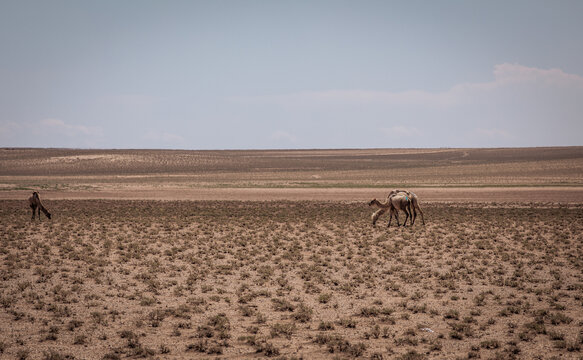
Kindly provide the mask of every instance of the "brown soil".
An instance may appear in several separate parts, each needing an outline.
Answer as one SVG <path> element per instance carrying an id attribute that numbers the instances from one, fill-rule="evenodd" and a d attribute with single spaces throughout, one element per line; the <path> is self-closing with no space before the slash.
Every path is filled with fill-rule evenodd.
<path id="1" fill-rule="evenodd" d="M 224 152 L 106 151 L 19 149 L 0 152 L 0 357 L 23 359 L 216 358 L 287 358 L 454 359 L 458 358 L 509 359 L 581 358 L 583 354 L 583 148 L 553 148 L 549 149 L 375 150 Z M 373 197 L 382 199 L 392 187 L 408 187 L 420 197 L 426 225 L 386 228 L 386 215 L 372 228 L 370 217 L 374 209 L 365 204 Z M 26 199 L 36 189 L 54 218 L 31 221 Z"/>

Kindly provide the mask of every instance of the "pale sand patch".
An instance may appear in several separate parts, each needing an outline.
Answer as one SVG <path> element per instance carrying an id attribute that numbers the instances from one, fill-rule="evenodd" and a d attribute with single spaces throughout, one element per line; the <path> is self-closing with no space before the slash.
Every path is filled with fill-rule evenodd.
<path id="1" fill-rule="evenodd" d="M 77 155 L 49 157 L 45 161 L 49 163 L 59 162 L 63 162 L 68 163 L 85 160 L 95 160 L 118 161 L 140 161 L 140 156 L 126 155 L 104 154 L 89 154 L 85 155 L 81 154 Z"/>

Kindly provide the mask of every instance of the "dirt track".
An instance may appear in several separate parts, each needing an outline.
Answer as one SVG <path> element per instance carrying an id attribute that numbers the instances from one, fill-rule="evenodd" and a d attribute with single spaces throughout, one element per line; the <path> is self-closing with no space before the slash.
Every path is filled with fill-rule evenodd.
<path id="1" fill-rule="evenodd" d="M 47 200 L 76 199 L 141 200 L 218 200 L 259 201 L 287 200 L 316 201 L 366 201 L 372 198 L 382 198 L 386 196 L 387 190 L 362 188 L 355 189 L 335 188 L 317 189 L 305 188 L 296 189 L 288 188 L 267 189 L 263 188 L 202 188 L 200 189 L 168 189 L 164 190 L 150 189 L 139 189 L 112 191 L 55 191 L 47 190 L 42 192 L 43 198 Z M 497 187 L 493 188 L 411 188 L 424 202 L 490 202 L 503 203 L 510 202 L 565 203 L 583 203 L 583 189 L 578 187 L 544 187 L 504 188 Z M 11 200 L 26 199 L 31 191 L 25 190 L 0 192 L 0 199 Z"/>

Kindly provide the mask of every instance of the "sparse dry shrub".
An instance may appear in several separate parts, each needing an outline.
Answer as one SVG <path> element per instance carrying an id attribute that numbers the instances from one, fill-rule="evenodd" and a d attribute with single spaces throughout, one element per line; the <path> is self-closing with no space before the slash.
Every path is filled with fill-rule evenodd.
<path id="1" fill-rule="evenodd" d="M 223 346 L 219 344 L 212 342 L 207 339 L 199 340 L 194 343 L 187 345 L 186 350 L 187 352 L 191 351 L 213 355 L 219 355 L 223 353 Z"/>
<path id="2" fill-rule="evenodd" d="M 500 347 L 500 343 L 499 341 L 495 339 L 490 339 L 492 340 L 485 340 L 481 342 L 480 343 L 480 347 L 484 349 L 496 349 Z"/>
<path id="3" fill-rule="evenodd" d="M 525 324 L 524 326 L 527 331 L 532 332 L 535 334 L 545 334 L 547 333 L 546 328 L 544 322 L 545 321 L 540 318 L 539 318 L 534 321 Z"/>
<path id="4" fill-rule="evenodd" d="M 208 325 L 200 325 L 197 330 L 196 335 L 196 337 L 201 338 L 210 338 L 214 336 L 214 331 L 212 327 Z"/>
<path id="5" fill-rule="evenodd" d="M 289 339 L 291 338 L 291 337 L 297 329 L 296 325 L 292 322 L 287 322 L 289 323 L 276 323 L 271 326 L 270 331 L 271 337 L 274 337 L 283 336 Z"/>
<path id="6" fill-rule="evenodd" d="M 384 316 L 389 316 L 394 313 L 394 310 L 386 307 L 381 307 L 371 306 L 369 307 L 364 307 L 360 309 L 359 315 L 365 317 L 375 317 L 383 315 Z"/>
<path id="7" fill-rule="evenodd" d="M 83 334 L 78 334 L 80 335 L 75 335 L 73 342 L 73 344 L 78 345 L 85 345 L 87 342 L 87 336 Z"/>
<path id="8" fill-rule="evenodd" d="M 362 355 L 366 349 L 366 345 L 362 343 L 352 344 L 339 335 L 333 334 L 319 334 L 313 339 L 314 343 L 321 345 L 325 345 L 330 353 L 340 352 L 345 353 L 353 357 L 358 357 Z"/>
<path id="9" fill-rule="evenodd" d="M 459 318 L 459 313 L 457 310 L 453 309 L 448 309 L 444 315 L 444 319 L 451 319 L 458 320 Z"/>
<path id="10" fill-rule="evenodd" d="M 313 312 L 311 308 L 304 304 L 300 304 L 296 309 L 292 315 L 293 319 L 302 323 L 305 323 L 311 320 Z"/>
<path id="11" fill-rule="evenodd" d="M 397 359 L 402 360 L 421 360 L 426 359 L 426 355 L 418 353 L 416 350 L 411 350 L 406 353 L 398 357 Z"/>
<path id="12" fill-rule="evenodd" d="M 248 317 L 252 316 L 256 313 L 256 309 L 251 306 L 247 305 L 242 305 L 238 307 L 240 311 L 243 316 Z"/>
<path id="13" fill-rule="evenodd" d="M 16 352 L 16 358 L 19 360 L 24 360 L 28 359 L 30 352 L 29 350 L 25 349 L 21 349 Z"/>
<path id="14" fill-rule="evenodd" d="M 220 313 L 216 315 L 209 318 L 207 324 L 215 329 L 216 331 L 221 332 L 229 331 L 231 327 L 230 322 L 227 316 L 223 313 Z"/>
<path id="15" fill-rule="evenodd" d="M 171 353 L 171 349 L 167 346 L 165 344 L 161 344 L 159 348 L 159 353 L 163 355 L 169 354 Z"/>
<path id="16" fill-rule="evenodd" d="M 323 331 L 335 330 L 334 329 L 334 325 L 332 322 L 322 321 L 321 321 L 318 326 L 318 330 Z"/>
<path id="17" fill-rule="evenodd" d="M 375 324 L 370 330 L 364 333 L 364 338 L 367 339 L 378 339 L 381 335 L 381 330 L 379 325 L 377 324 Z"/>
<path id="18" fill-rule="evenodd" d="M 258 353 L 263 353 L 265 356 L 270 357 L 277 356 L 280 354 L 280 350 L 275 346 L 271 343 L 267 342 L 262 342 L 255 345 L 256 351 Z"/>
<path id="19" fill-rule="evenodd" d="M 332 297 L 332 294 L 328 293 L 323 293 L 318 296 L 318 301 L 323 304 L 328 304 Z"/>
<path id="20" fill-rule="evenodd" d="M 276 298 L 271 299 L 271 300 L 273 308 L 275 311 L 286 312 L 286 311 L 290 312 L 294 311 L 295 307 L 295 306 L 286 299 Z"/>
<path id="21" fill-rule="evenodd" d="M 156 327 L 160 326 L 160 324 L 169 314 L 169 310 L 167 309 L 156 309 L 150 312 L 149 312 L 147 316 L 147 320 L 152 327 Z"/>
<path id="22" fill-rule="evenodd" d="M 356 320 L 348 318 L 344 318 L 339 320 L 338 319 L 338 324 L 343 327 L 348 328 L 356 328 L 357 323 Z"/>
<path id="23" fill-rule="evenodd" d="M 76 358 L 72 355 L 68 354 L 62 354 L 54 350 L 49 350 L 51 351 L 45 352 L 44 351 L 43 355 L 42 359 L 47 360 L 63 360 L 74 359 Z"/>
<path id="24" fill-rule="evenodd" d="M 452 331 L 449 335 L 453 334 L 457 336 L 451 338 L 459 339 L 458 340 L 464 337 L 470 337 L 474 336 L 474 331 L 471 325 L 467 323 L 461 323 L 457 322 L 459 323 L 449 323 L 449 325 L 452 329 Z"/>
<path id="25" fill-rule="evenodd" d="M 562 313 L 556 312 L 558 313 L 553 313 L 548 316 L 549 320 L 550 320 L 551 324 L 555 325 L 566 324 L 570 324 L 573 320 L 573 319 L 566 315 Z"/>
<path id="26" fill-rule="evenodd" d="M 583 323 L 577 311 L 582 301 L 580 271 L 583 267 L 578 235 L 583 231 L 580 205 L 560 210 L 554 205 L 536 205 L 526 209 L 504 204 L 427 204 L 426 217 L 432 220 L 424 227 L 402 230 L 370 229 L 368 207 L 358 204 L 307 202 L 202 202 L 104 201 L 56 201 L 53 207 L 61 210 L 56 222 L 42 225 L 44 233 L 37 233 L 15 214 L 19 203 L 2 201 L 0 206 L 0 245 L 2 290 L 0 294 L 0 311 L 19 330 L 32 325 L 46 330 L 34 335 L 43 342 L 53 326 L 60 329 L 55 339 L 42 345 L 66 344 L 82 357 L 89 351 L 122 342 L 123 346 L 95 354 L 95 358 L 164 357 L 165 350 L 157 344 L 178 344 L 172 355 L 177 357 L 191 343 L 194 357 L 229 356 L 251 346 L 262 355 L 289 357 L 296 342 L 312 341 L 341 359 L 358 354 L 360 341 L 372 354 L 396 358 L 414 351 L 427 357 L 460 358 L 475 356 L 510 359 L 521 355 L 517 344 L 500 341 L 509 337 L 529 348 L 549 343 L 543 357 L 578 355 L 582 342 L 566 328 L 578 330 Z M 18 351 L 36 344 L 7 334 L 4 353 L 16 358 Z M 125 326 L 131 326 L 131 341 L 110 336 Z M 390 349 L 378 351 L 382 339 L 389 339 Z M 227 327 L 220 326 L 223 320 L 216 314 L 229 314 Z M 435 334 L 418 330 L 417 324 L 435 329 Z M 296 324 L 290 339 L 284 325 Z M 231 332 L 240 338 L 236 343 L 227 344 Z M 485 343 L 491 339 L 499 341 L 498 348 Z M 153 336 L 159 339 L 153 346 L 146 340 Z M 342 331 L 342 339 L 335 339 L 334 330 Z M 264 341 L 273 333 L 273 345 Z M 473 342 L 471 350 L 462 344 Z M 366 349 L 358 357 L 367 357 Z"/>

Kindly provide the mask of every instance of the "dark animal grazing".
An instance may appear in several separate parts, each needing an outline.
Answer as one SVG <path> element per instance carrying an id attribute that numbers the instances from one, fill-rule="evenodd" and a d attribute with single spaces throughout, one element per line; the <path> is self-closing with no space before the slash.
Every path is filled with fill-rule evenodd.
<path id="1" fill-rule="evenodd" d="M 406 216 L 403 226 L 406 226 L 407 219 L 412 218 L 411 213 L 411 202 L 410 198 L 405 195 L 400 194 L 396 194 L 388 198 L 386 203 L 381 202 L 376 199 L 374 199 L 369 202 L 369 206 L 375 205 L 379 207 L 380 209 L 372 215 L 372 222 L 375 227 L 376 222 L 380 216 L 389 210 L 389 219 L 388 226 L 389 228 L 394 214 L 398 226 L 400 226 L 398 215 L 399 210 L 405 212 Z"/>
<path id="2" fill-rule="evenodd" d="M 391 191 L 387 197 L 387 201 L 391 196 L 398 194 L 404 194 L 410 198 L 411 199 L 412 217 L 412 223 L 413 225 L 417 216 L 417 211 L 415 210 L 418 210 L 421 215 L 421 217 L 423 225 L 425 225 L 424 216 L 424 215 L 419 205 L 419 200 L 416 194 L 410 191 L 406 190 L 400 190 L 396 189 Z"/>
<path id="3" fill-rule="evenodd" d="M 51 215 L 48 210 L 44 207 L 39 197 L 38 192 L 33 192 L 32 196 L 28 198 L 30 207 L 32 210 L 32 220 L 36 219 L 35 218 L 35 214 L 38 209 L 38 217 L 40 221 L 40 213 L 41 211 L 46 215 L 48 219 L 51 219 Z"/>

